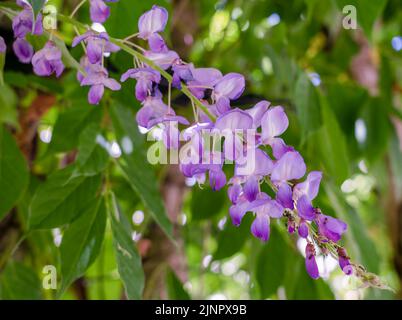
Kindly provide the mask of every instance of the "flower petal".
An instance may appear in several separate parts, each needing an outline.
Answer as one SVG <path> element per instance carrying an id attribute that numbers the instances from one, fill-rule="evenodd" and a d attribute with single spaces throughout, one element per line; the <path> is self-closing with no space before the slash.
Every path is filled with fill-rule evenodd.
<path id="1" fill-rule="evenodd" d="M 263 141 L 267 142 L 268 144 L 269 140 L 280 135 L 285 132 L 288 127 L 289 123 L 286 113 L 284 111 L 283 107 L 279 106 L 278 107 L 270 108 L 264 115 L 261 120 L 262 136 Z"/>
<path id="2" fill-rule="evenodd" d="M 293 152 L 288 152 L 281 157 L 274 166 L 271 177 L 272 181 L 287 181 L 297 179 L 299 179 L 303 177 L 306 171 L 306 166 L 303 159 L 299 153 L 295 151 L 291 151 Z"/>

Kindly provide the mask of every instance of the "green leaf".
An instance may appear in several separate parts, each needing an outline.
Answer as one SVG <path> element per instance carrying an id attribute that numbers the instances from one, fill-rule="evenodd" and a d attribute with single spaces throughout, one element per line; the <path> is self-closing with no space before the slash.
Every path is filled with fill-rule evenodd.
<path id="1" fill-rule="evenodd" d="M 100 251 L 104 236 L 106 221 L 106 212 L 104 200 L 102 199 L 93 203 L 83 215 L 69 226 L 63 236 L 63 240 L 60 249 L 61 259 L 62 284 L 59 294 L 62 294 L 67 287 L 76 279 L 83 275 L 90 265 L 94 262 Z"/>
<path id="2" fill-rule="evenodd" d="M 76 148 L 78 144 L 81 132 L 91 123 L 99 123 L 102 116 L 102 107 L 89 105 L 85 100 L 75 100 L 75 106 L 59 114 L 54 127 L 52 135 L 52 139 L 49 148 L 49 152 L 64 152 Z"/>
<path id="3" fill-rule="evenodd" d="M 310 133 L 314 131 L 319 129 L 321 125 L 320 116 L 320 108 L 316 90 L 315 89 L 307 75 L 303 72 L 300 72 L 298 78 L 296 82 L 294 96 L 294 104 L 295 102 L 298 117 L 302 130 L 302 141 L 304 142 Z"/>
<path id="4" fill-rule="evenodd" d="M 183 285 L 176 275 L 173 271 L 169 269 L 166 276 L 166 280 L 167 286 L 168 296 L 170 300 L 191 300 L 191 298 L 189 294 L 183 287 Z"/>
<path id="5" fill-rule="evenodd" d="M 125 288 L 128 299 L 134 299 L 136 300 L 141 299 L 144 286 L 144 274 L 141 262 L 141 258 L 137 250 L 136 246 L 131 237 L 131 233 L 128 222 L 123 220 L 126 218 L 119 211 L 114 194 L 108 195 L 108 209 L 111 221 L 111 225 L 113 236 L 113 243 L 115 251 L 118 269 L 120 276 Z"/>
<path id="6" fill-rule="evenodd" d="M 21 197 L 28 184 L 29 176 L 26 162 L 11 134 L 2 126 L 0 128 L 0 220 L 8 213 Z"/>
<path id="7" fill-rule="evenodd" d="M 138 131 L 134 118 L 130 110 L 119 104 L 114 104 L 111 110 L 111 116 L 118 141 L 122 151 L 122 155 L 119 160 L 119 164 L 134 191 L 139 195 L 144 205 L 150 212 L 153 217 L 168 236 L 172 235 L 172 225 L 168 218 L 163 204 L 155 175 L 152 167 L 148 162 L 145 151 L 144 139 Z"/>
<path id="8" fill-rule="evenodd" d="M 4 84 L 1 88 L 0 93 L 0 124 L 5 123 L 10 124 L 16 127 L 20 126 L 18 122 L 17 103 L 17 96 L 13 90 L 8 84 Z"/>
<path id="9" fill-rule="evenodd" d="M 101 179 L 100 175 L 91 177 L 77 176 L 71 177 L 75 167 L 73 165 L 52 174 L 45 183 L 39 186 L 32 200 L 30 207 L 29 229 L 45 229 L 59 227 L 72 221 L 82 214 L 82 213 L 97 195 L 97 191 L 100 187 Z"/>
<path id="10" fill-rule="evenodd" d="M 224 206 L 227 198 L 225 190 L 215 191 L 215 192 L 210 188 L 200 189 L 202 188 L 194 188 L 192 191 L 191 205 L 192 221 L 198 221 L 212 218 L 220 212 Z"/>
<path id="11" fill-rule="evenodd" d="M 47 0 L 28 0 L 29 4 L 30 3 L 34 13 L 35 17 L 37 16 L 40 11 L 43 7 L 46 1 Z"/>
<path id="12" fill-rule="evenodd" d="M 2 273 L 0 278 L 1 290 L 1 299 L 6 300 L 39 300 L 42 298 L 41 289 L 41 282 L 36 273 L 29 267 L 21 263 L 17 262 L 9 262 L 7 266 Z"/>
<path id="13" fill-rule="evenodd" d="M 251 214 L 244 215 L 244 217 L 240 226 L 238 227 L 234 226 L 231 221 L 227 221 L 225 228 L 219 233 L 217 238 L 218 246 L 216 250 L 213 255 L 213 260 L 220 260 L 231 256 L 240 251 L 245 244 L 246 240 L 250 238 L 250 230 L 251 222 L 253 218 Z"/>
<path id="14" fill-rule="evenodd" d="M 256 280 L 260 289 L 261 298 L 267 298 L 276 292 L 278 288 L 283 282 L 285 274 L 286 260 L 286 251 L 288 246 L 282 236 L 274 226 L 271 226 L 271 233 L 269 242 L 264 245 L 258 256 L 255 273 L 256 273 Z"/>
<path id="15" fill-rule="evenodd" d="M 362 28 L 367 36 L 371 38 L 372 31 L 374 23 L 376 20 L 382 13 L 385 7 L 387 0 L 365 1 L 367 0 L 335 0 L 341 12 L 343 8 L 348 5 L 353 5 L 356 9 L 357 20 L 359 24 Z"/>
<path id="16" fill-rule="evenodd" d="M 78 174 L 89 176 L 95 175 L 103 171 L 107 166 L 109 157 L 107 151 L 99 144 L 97 139 L 100 135 L 100 130 L 99 125 L 94 123 L 89 125 L 81 134 L 79 139 L 78 152 L 77 161 L 76 159 L 77 170 L 76 170 Z"/>
<path id="17" fill-rule="evenodd" d="M 368 101 L 364 108 L 362 112 L 362 118 L 365 122 L 367 130 L 366 140 L 364 141 L 363 145 L 365 153 L 365 156 L 369 161 L 374 162 L 375 160 L 382 159 L 384 154 L 387 149 L 391 126 L 388 113 L 386 109 L 386 106 L 382 99 L 377 98 L 373 98 Z"/>
<path id="18" fill-rule="evenodd" d="M 3 51 L 3 53 L 0 52 L 0 86 L 4 86 L 4 70 L 6 55 Z"/>
<path id="19" fill-rule="evenodd" d="M 332 110 L 331 110 L 325 97 L 319 93 L 322 115 L 323 128 L 319 132 L 318 138 L 321 155 L 321 159 L 324 164 L 327 173 L 332 176 L 337 183 L 340 184 L 349 176 L 349 164 L 345 137 Z"/>

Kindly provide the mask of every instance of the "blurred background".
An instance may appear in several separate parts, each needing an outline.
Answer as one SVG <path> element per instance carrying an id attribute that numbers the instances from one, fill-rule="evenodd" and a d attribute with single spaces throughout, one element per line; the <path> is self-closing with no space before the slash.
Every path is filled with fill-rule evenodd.
<path id="1" fill-rule="evenodd" d="M 147 1 L 122 0 L 110 4 L 112 14 L 104 27 L 111 36 L 123 38 L 137 31 L 137 18 L 154 4 L 166 7 L 171 15 L 165 35 L 170 47 L 198 67 L 215 67 L 224 72 L 240 72 L 247 78 L 246 92 L 234 105 L 245 109 L 264 99 L 285 107 L 291 124 L 283 139 L 299 150 L 305 158 L 309 170 L 323 170 L 324 177 L 316 203 L 327 214 L 336 216 L 348 223 L 349 227 L 344 242 L 352 259 L 380 277 L 396 291 L 369 288 L 352 277 L 345 277 L 333 259 L 320 256 L 318 262 L 322 279 L 314 281 L 305 273 L 302 242 L 288 235 L 282 222 L 273 224 L 269 244 L 262 244 L 249 233 L 251 219 L 248 215 L 240 228 L 233 227 L 228 216 L 229 203 L 225 190 L 213 193 L 207 185 L 200 189 L 191 179 L 185 179 L 174 165 L 155 167 L 165 208 L 174 226 L 174 245 L 151 219 L 142 203 L 118 170 L 112 170 L 110 178 L 121 209 L 131 223 L 132 237 L 141 255 L 146 279 L 143 297 L 150 299 L 390 299 L 401 298 L 402 256 L 402 8 L 399 0 L 295 0 L 291 1 L 269 0 L 198 0 Z M 15 208 L 0 214 L 0 295 L 3 299 L 24 298 L 55 298 L 51 291 L 43 290 L 41 284 L 43 264 L 59 265 L 59 247 L 63 237 L 63 228 L 31 232 L 14 251 L 24 229 L 30 198 L 48 174 L 74 161 L 78 135 L 93 112 L 86 102 L 86 89 L 78 88 L 74 70 L 68 70 L 60 80 L 34 77 L 30 65 L 20 65 L 9 49 L 4 76 L 5 84 L 0 90 L 0 121 L 13 134 L 30 168 L 30 185 Z M 101 252 L 89 269 L 64 294 L 63 299 L 123 299 L 124 294 L 116 267 L 111 231 L 107 229 Z M 108 67 L 115 78 L 132 66 L 132 58 L 120 51 L 109 58 Z M 133 94 L 133 82 L 110 96 L 130 110 L 139 110 Z M 7 17 L 0 15 L 0 33 L 10 48 L 13 40 L 11 24 Z M 179 93 L 175 93 L 173 105 L 181 114 L 191 113 L 191 107 Z M 79 1 L 50 0 L 61 13 L 69 14 Z M 112 132 L 106 131 L 111 155 L 118 159 L 121 152 Z M 60 24 L 59 31 L 70 43 L 75 34 L 70 25 Z M 351 30 L 353 15 L 342 10 L 351 4 L 356 9 L 357 27 Z M 77 20 L 89 22 L 87 6 L 77 13 Z M 71 51 L 77 60 L 83 52 L 78 46 Z M 0 202 L 8 186 L 0 185 Z M 40 40 L 32 39 L 36 46 L 40 47 Z"/>

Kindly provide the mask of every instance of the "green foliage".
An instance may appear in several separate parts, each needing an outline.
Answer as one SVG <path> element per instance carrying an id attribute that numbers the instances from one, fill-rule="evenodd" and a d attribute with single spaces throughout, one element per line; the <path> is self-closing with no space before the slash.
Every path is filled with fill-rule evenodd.
<path id="1" fill-rule="evenodd" d="M 30 207 L 29 225 L 30 229 L 48 229 L 62 226 L 76 219 L 86 211 L 96 197 L 102 179 L 99 175 L 90 177 L 82 176 L 72 176 L 74 169 L 73 165 L 51 174 L 47 181 L 39 186 L 32 200 Z"/>
<path id="2" fill-rule="evenodd" d="M 19 262 L 10 262 L 0 276 L 1 293 L 0 297 L 4 300 L 38 300 L 42 298 L 41 287 L 41 282 L 37 275 L 33 269 Z"/>
<path id="3" fill-rule="evenodd" d="M 257 261 L 255 274 L 257 282 L 259 286 L 261 298 L 263 299 L 269 297 L 276 292 L 279 286 L 283 283 L 285 274 L 286 262 L 289 249 L 281 234 L 277 231 L 276 227 L 271 227 L 270 242 L 264 246 L 258 256 Z"/>
<path id="4" fill-rule="evenodd" d="M 97 201 L 94 201 L 87 211 L 78 219 L 70 225 L 64 234 L 62 244 L 60 248 L 61 256 L 61 268 L 63 280 L 60 291 L 61 295 L 72 281 L 84 274 L 87 269 L 94 261 L 100 252 L 105 231 L 106 219 L 106 210 L 104 201 L 101 199 Z"/>
<path id="5" fill-rule="evenodd" d="M 124 295 L 130 299 L 141 299 L 145 287 L 155 279 L 142 267 L 157 256 L 157 268 L 169 299 L 211 298 L 217 294 L 236 299 L 325 299 L 344 298 L 355 282 L 340 291 L 338 283 L 343 276 L 338 267 L 327 278 L 314 281 L 305 272 L 304 259 L 298 248 L 297 235 L 287 235 L 284 219 L 277 223 L 271 218 L 271 239 L 265 244 L 253 239 L 249 229 L 255 216 L 247 212 L 240 227 L 234 227 L 228 214 L 227 188 L 215 193 L 206 185 L 201 188 L 180 186 L 184 204 L 171 222 L 160 191 L 166 189 L 166 167 L 149 165 L 146 153 L 149 145 L 136 126 L 135 113 L 141 107 L 134 97 L 134 80 L 127 81 L 119 92 L 106 91 L 100 106 L 93 106 L 87 103 L 88 87 L 81 87 L 76 79 L 76 68 L 83 51 L 81 47 L 69 48 L 76 31 L 60 18 L 57 35 L 53 39 L 62 51 L 66 70 L 61 78 L 35 76 L 30 65 L 17 64 L 12 52 L 12 42 L 8 43 L 7 58 L 0 56 L 0 248 L 0 299 L 38 299 L 49 298 L 76 299 L 73 282 L 82 277 L 89 299 L 119 299 Z M 353 261 L 384 277 L 395 288 L 400 282 L 392 262 L 394 258 L 387 221 L 395 213 L 388 204 L 402 196 L 401 138 L 396 125 L 401 119 L 401 55 L 391 47 L 391 39 L 401 34 L 401 9 L 398 0 L 337 0 L 333 1 L 295 0 L 290 7 L 286 1 L 219 1 L 213 0 L 191 1 L 188 9 L 168 0 L 142 1 L 122 0 L 108 4 L 112 14 L 104 26 L 111 37 L 124 38 L 136 33 L 138 17 L 154 4 L 166 7 L 171 17 L 164 33 L 168 46 L 197 67 L 216 67 L 224 73 L 239 72 L 246 76 L 247 88 L 243 98 L 233 102 L 233 106 L 246 109 L 262 98 L 284 107 L 289 117 L 290 126 L 283 138 L 302 153 L 309 170 L 321 170 L 324 174 L 320 192 L 314 203 L 326 214 L 338 217 L 348 223 L 348 230 L 342 241 Z M 159 227 L 173 242 L 174 254 L 186 263 L 186 283 L 182 283 L 168 261 L 160 259 L 166 246 L 153 238 L 160 233 Z M 133 65 L 133 58 L 122 50 L 103 60 L 114 80 Z M 42 291 L 39 275 L 44 265 L 57 266 L 59 285 L 57 292 Z M 354 5 L 357 10 L 357 22 L 363 32 L 341 28 L 344 5 Z M 180 94 L 173 93 L 172 106 L 177 114 L 191 119 L 191 107 Z M 60 13 L 69 17 L 73 1 L 55 1 Z M 47 114 L 42 114 L 42 96 L 52 96 L 56 102 Z M 89 23 L 88 2 L 74 16 L 85 24 Z M 393 294 L 365 290 L 364 298 L 393 298 Z M 366 134 L 362 142 L 356 139 L 356 121 L 364 123 Z M 28 37 L 37 51 L 45 43 L 46 37 Z M 136 210 L 144 213 L 144 221 L 138 224 L 131 217 Z M 36 14 L 45 1 L 30 0 Z M 4 7 L 19 10 L 14 3 L 0 3 Z M 274 12 L 281 18 L 278 24 L 271 24 Z M 61 246 L 55 245 L 55 233 L 62 237 Z M 320 83 L 311 83 L 312 74 L 319 75 Z M 122 154 L 110 152 L 117 144 Z M 167 85 L 162 82 L 161 89 L 166 97 Z M 371 79 L 376 89 L 364 82 Z M 268 187 L 261 184 L 261 190 L 267 192 Z M 233 167 L 226 166 L 224 170 L 233 171 Z M 6 19 L 1 28 L 8 28 Z"/>
<path id="6" fill-rule="evenodd" d="M 29 176 L 27 166 L 25 160 L 11 134 L 2 126 L 0 129 L 0 204 L 0 220 L 7 214 L 16 203 L 22 195 L 28 183 Z"/>
<path id="7" fill-rule="evenodd" d="M 124 284 L 126 290 L 126 294 L 129 299 L 141 299 L 144 283 L 144 275 L 141 263 L 141 259 L 138 252 L 133 244 L 131 237 L 131 232 L 126 221 L 124 216 L 120 212 L 113 193 L 107 199 L 108 211 L 111 222 L 111 226 L 113 235 L 113 243 L 115 251 L 118 269 L 121 278 Z"/>

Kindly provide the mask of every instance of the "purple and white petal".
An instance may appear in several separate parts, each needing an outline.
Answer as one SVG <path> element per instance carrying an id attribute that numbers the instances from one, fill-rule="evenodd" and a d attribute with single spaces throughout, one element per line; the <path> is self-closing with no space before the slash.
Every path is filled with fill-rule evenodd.
<path id="1" fill-rule="evenodd" d="M 154 33 L 162 32 L 165 28 L 168 18 L 168 13 L 165 8 L 154 5 L 151 10 L 144 13 L 140 18 L 138 24 L 139 33 L 138 36 L 139 37 L 146 40 Z"/>
<path id="2" fill-rule="evenodd" d="M 274 182 L 287 181 L 297 179 L 299 179 L 303 177 L 306 171 L 306 166 L 304 160 L 298 152 L 292 151 L 293 152 L 288 152 L 281 157 L 276 163 L 273 168 L 271 178 Z"/>
<path id="3" fill-rule="evenodd" d="M 268 143 L 271 139 L 281 135 L 281 134 L 285 132 L 288 127 L 289 123 L 286 113 L 284 111 L 283 107 L 279 106 L 278 107 L 270 108 L 264 115 L 261 120 L 262 136 L 264 143 Z"/>

